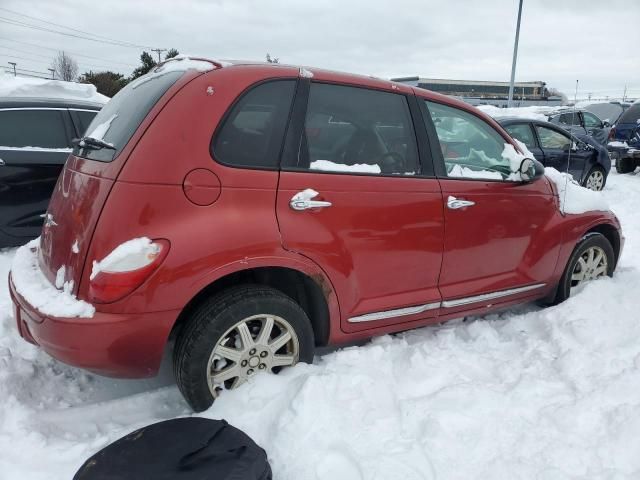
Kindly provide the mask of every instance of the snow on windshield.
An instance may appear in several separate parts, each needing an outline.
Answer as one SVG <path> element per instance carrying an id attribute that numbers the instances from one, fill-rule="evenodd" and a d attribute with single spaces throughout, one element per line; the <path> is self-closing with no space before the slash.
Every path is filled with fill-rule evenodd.
<path id="1" fill-rule="evenodd" d="M 34 78 L 29 78 L 10 75 L 4 73 L 0 70 L 0 97 L 21 97 L 54 99 L 75 100 L 81 100 L 104 104 L 108 102 L 110 98 L 97 92 L 96 86 L 89 84 L 83 84 L 72 82 Z"/>

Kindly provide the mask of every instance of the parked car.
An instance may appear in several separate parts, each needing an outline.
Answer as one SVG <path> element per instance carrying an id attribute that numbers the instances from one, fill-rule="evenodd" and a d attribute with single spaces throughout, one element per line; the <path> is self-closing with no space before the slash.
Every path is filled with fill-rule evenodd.
<path id="1" fill-rule="evenodd" d="M 633 172 L 640 163 L 640 102 L 636 101 L 621 115 L 614 126 L 611 130 L 609 138 L 609 147 L 616 159 L 616 168 L 619 173 L 628 173 Z"/>
<path id="2" fill-rule="evenodd" d="M 374 78 L 283 65 L 233 64 L 197 59 L 178 59 L 164 63 L 123 89 L 100 111 L 67 162 L 51 200 L 41 238 L 18 250 L 10 275 L 10 288 L 20 334 L 59 360 L 106 375 L 134 378 L 155 375 L 166 347 L 175 338 L 173 354 L 176 382 L 194 410 L 206 409 L 222 390 L 238 387 L 258 372 L 272 372 L 313 358 L 315 347 L 344 343 L 534 301 L 561 302 L 586 280 L 612 274 L 623 244 L 619 221 L 610 211 L 565 214 L 560 208 L 556 188 L 537 161 L 525 158 L 516 143 L 498 123 L 468 104 L 421 89 Z"/>
<path id="3" fill-rule="evenodd" d="M 573 134 L 580 135 L 587 135 L 593 138 L 599 144 L 606 147 L 611 127 L 610 123 L 602 120 L 594 114 L 588 111 L 581 109 L 569 108 L 565 110 L 556 111 L 548 117 L 549 122 L 553 123 L 562 127 Z"/>
<path id="4" fill-rule="evenodd" d="M 589 137 L 573 135 L 561 128 L 548 122 L 525 119 L 517 117 L 504 117 L 497 120 L 511 136 L 525 144 L 538 160 L 546 166 L 553 167 L 559 171 L 569 171 L 576 181 L 585 187 L 594 190 L 603 190 L 611 167 L 611 162 L 607 149 L 600 145 Z"/>
<path id="5" fill-rule="evenodd" d="M 72 150 L 72 139 L 80 137 L 102 106 L 96 103 L 49 99 L 21 98 L 5 98 L 0 98 L 0 199 L 0 248 L 21 245 L 38 236 L 42 228 L 44 214 L 58 177 L 67 158 Z"/>
<path id="6" fill-rule="evenodd" d="M 603 121 L 604 124 L 614 125 L 623 112 L 632 104 L 628 102 L 611 101 L 607 102 L 598 102 L 586 105 L 582 109 L 593 114 Z"/>

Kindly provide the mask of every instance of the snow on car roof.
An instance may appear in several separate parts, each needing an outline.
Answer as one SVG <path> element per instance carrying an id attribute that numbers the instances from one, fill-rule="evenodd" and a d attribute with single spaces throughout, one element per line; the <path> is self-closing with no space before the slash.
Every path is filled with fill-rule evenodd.
<path id="1" fill-rule="evenodd" d="M 109 102 L 110 98 L 97 92 L 96 86 L 89 84 L 85 84 L 55 80 L 14 76 L 4 73 L 0 73 L 0 97 L 7 97 L 11 98 L 15 97 L 32 98 L 76 100 L 87 101 L 102 104 Z"/>

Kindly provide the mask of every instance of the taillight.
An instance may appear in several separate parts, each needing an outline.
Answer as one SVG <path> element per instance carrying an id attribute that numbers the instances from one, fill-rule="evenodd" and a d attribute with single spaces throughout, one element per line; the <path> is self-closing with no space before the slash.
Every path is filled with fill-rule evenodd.
<path id="1" fill-rule="evenodd" d="M 615 127 L 613 127 L 610 129 L 609 138 L 608 136 L 609 141 L 613 141 L 615 138 L 615 134 L 616 132 Z"/>
<path id="2" fill-rule="evenodd" d="M 89 301 L 95 303 L 108 303 L 116 301 L 126 296 L 142 285 L 159 266 L 167 255 L 170 245 L 168 241 L 161 239 L 151 240 L 147 238 L 137 238 L 121 244 L 102 260 L 98 262 L 94 261 L 89 286 Z"/>

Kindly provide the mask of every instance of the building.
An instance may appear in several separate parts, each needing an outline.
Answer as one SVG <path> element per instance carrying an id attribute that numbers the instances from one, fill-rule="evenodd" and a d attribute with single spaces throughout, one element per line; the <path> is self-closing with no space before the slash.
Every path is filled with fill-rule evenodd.
<path id="1" fill-rule="evenodd" d="M 473 105 L 489 104 L 499 106 L 507 106 L 509 87 L 509 82 L 456 80 L 424 78 L 415 76 L 411 77 L 392 78 L 392 80 L 447 95 L 458 97 Z M 550 95 L 545 82 L 539 81 L 514 83 L 514 106 L 545 105 L 560 105 L 562 101 L 561 97 Z"/>

